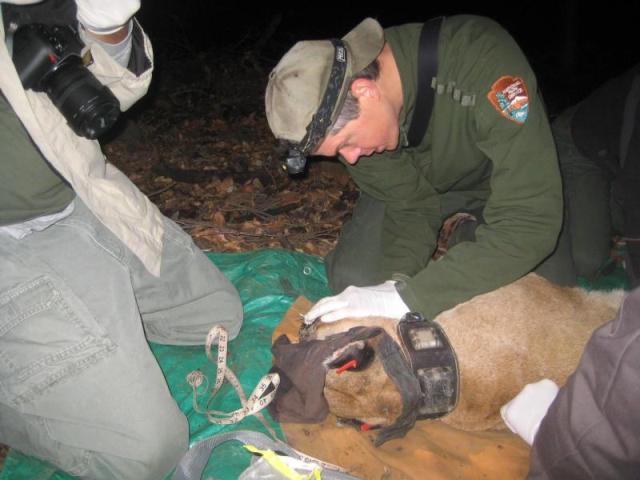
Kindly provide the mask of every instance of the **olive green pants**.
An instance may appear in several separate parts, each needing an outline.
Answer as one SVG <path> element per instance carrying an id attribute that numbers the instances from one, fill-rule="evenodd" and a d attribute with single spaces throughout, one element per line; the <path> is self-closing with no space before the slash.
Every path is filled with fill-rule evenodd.
<path id="1" fill-rule="evenodd" d="M 612 187 L 612 183 L 603 168 L 580 153 L 573 141 L 570 129 L 570 123 L 576 108 L 572 108 L 565 112 L 553 122 L 552 129 L 556 144 L 562 177 L 565 206 L 565 222 L 563 234 L 568 237 L 573 264 L 577 275 L 591 280 L 608 258 L 611 246 L 611 238 L 613 231 L 622 232 L 624 222 L 622 202 Z"/>

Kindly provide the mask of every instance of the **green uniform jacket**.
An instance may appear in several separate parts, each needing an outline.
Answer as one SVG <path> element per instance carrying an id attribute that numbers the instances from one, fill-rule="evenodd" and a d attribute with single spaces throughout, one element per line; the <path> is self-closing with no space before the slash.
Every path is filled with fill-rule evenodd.
<path id="1" fill-rule="evenodd" d="M 0 154 L 2 158 L 2 175 L 0 175 L 0 226 L 23 222 L 37 217 L 62 211 L 76 195 L 68 184 L 46 161 L 32 142 L 17 116 L 0 94 Z"/>
<path id="2" fill-rule="evenodd" d="M 410 24 L 386 29 L 385 34 L 400 71 L 404 101 L 400 120 L 402 149 L 362 158 L 348 169 L 361 190 L 385 203 L 382 270 L 388 279 L 394 272 L 411 276 L 405 285 L 398 286 L 401 295 L 408 307 L 431 317 L 477 295 L 505 285 L 532 270 L 554 249 L 562 221 L 562 203 L 561 184 L 555 149 L 543 103 L 537 91 L 536 79 L 525 57 L 511 36 L 492 20 L 474 16 L 455 16 L 446 19 L 441 29 L 438 51 L 437 93 L 429 127 L 421 145 L 415 148 L 406 147 L 406 132 L 409 128 L 416 96 L 418 43 L 422 24 Z M 430 262 L 444 214 L 452 211 L 483 207 L 484 223 L 476 229 L 476 242 L 463 242 L 451 248 L 442 259 Z M 502 77 L 514 77 L 524 81 L 529 98 L 525 122 L 508 119 L 490 100 L 493 84 Z"/>

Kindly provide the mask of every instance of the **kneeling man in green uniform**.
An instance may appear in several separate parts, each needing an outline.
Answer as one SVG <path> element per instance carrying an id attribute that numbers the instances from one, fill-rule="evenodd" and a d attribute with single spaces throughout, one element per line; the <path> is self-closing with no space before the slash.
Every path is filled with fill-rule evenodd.
<path id="1" fill-rule="evenodd" d="M 351 222 L 345 225 L 335 250 L 327 256 L 326 266 L 331 288 L 338 294 L 318 301 L 305 320 L 333 321 L 349 316 L 381 315 L 399 318 L 408 311 L 418 311 L 430 318 L 479 294 L 501 287 L 534 270 L 560 284 L 576 283 L 569 259 L 555 250 L 562 219 L 561 182 L 553 139 L 534 73 L 514 39 L 494 21 L 476 16 L 454 16 L 431 21 L 431 38 L 421 42 L 422 24 L 407 24 L 383 30 L 377 21 L 367 18 L 341 39 L 298 42 L 280 61 L 271 74 L 266 93 L 266 114 L 274 136 L 289 143 L 292 161 L 303 161 L 307 155 L 336 156 L 345 164 L 361 191 Z M 463 221 L 449 239 L 447 254 L 434 261 L 439 233 L 446 219 L 461 212 Z M 426 80 L 420 70 L 419 54 L 427 55 L 438 68 Z M 419 119 L 429 107 L 420 99 L 430 89 L 432 108 L 426 121 Z M 410 131 L 416 121 L 421 132 Z"/>

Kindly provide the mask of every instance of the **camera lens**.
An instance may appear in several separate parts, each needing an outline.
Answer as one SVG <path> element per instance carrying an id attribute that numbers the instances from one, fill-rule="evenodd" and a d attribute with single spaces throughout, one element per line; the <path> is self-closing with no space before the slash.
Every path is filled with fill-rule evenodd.
<path id="1" fill-rule="evenodd" d="M 80 57 L 69 57 L 50 73 L 44 84 L 48 96 L 65 117 L 76 134 L 91 139 L 95 139 L 108 130 L 116 121 L 120 112 L 119 102 L 110 90 L 99 82 L 83 65 Z"/>

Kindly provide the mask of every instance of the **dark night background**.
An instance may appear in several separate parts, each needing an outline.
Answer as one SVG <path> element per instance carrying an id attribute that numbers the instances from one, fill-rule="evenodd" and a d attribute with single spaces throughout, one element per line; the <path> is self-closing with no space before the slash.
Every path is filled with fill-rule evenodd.
<path id="1" fill-rule="evenodd" d="M 638 36 L 639 2 L 614 3 L 610 2 L 551 1 L 522 2 L 424 2 L 424 6 L 407 7 L 408 2 L 388 7 L 356 6 L 347 2 L 341 4 L 305 2 L 301 7 L 281 7 L 261 4 L 253 6 L 243 2 L 212 2 L 205 0 L 191 0 L 180 2 L 165 0 L 144 1 L 138 16 L 154 43 L 157 61 L 156 77 L 161 77 L 165 66 L 178 59 L 199 58 L 208 64 L 200 66 L 216 72 L 216 61 L 251 63 L 246 75 L 262 76 L 265 82 L 267 73 L 296 40 L 342 36 L 366 16 L 377 18 L 384 27 L 409 22 L 420 22 L 434 16 L 465 13 L 489 16 L 503 25 L 519 43 L 536 72 L 551 115 L 579 100 L 600 83 L 620 73 L 640 59 Z M 186 75 L 199 73 L 197 63 Z"/>

